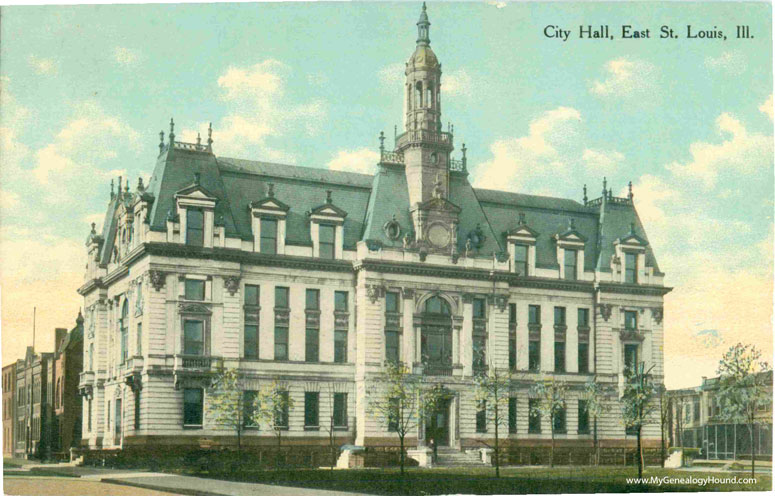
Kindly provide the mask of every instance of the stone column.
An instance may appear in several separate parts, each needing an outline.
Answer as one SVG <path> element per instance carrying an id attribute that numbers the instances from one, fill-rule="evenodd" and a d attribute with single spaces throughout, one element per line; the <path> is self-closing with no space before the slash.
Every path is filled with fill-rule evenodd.
<path id="1" fill-rule="evenodd" d="M 402 318 L 403 348 L 402 352 L 403 360 L 411 371 L 416 358 L 416 334 L 414 324 L 414 290 L 410 288 L 403 288 L 402 293 L 403 297 Z"/>
<path id="2" fill-rule="evenodd" d="M 463 295 L 463 322 L 460 334 L 460 340 L 461 360 L 463 367 L 463 372 L 464 376 L 472 376 L 473 346 L 473 294 L 467 293 Z"/>

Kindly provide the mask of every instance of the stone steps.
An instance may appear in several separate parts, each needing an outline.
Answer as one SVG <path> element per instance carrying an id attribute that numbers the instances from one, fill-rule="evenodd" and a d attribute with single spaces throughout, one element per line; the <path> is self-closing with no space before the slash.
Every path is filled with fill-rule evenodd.
<path id="1" fill-rule="evenodd" d="M 478 452 L 463 452 L 453 449 L 439 449 L 437 455 L 436 466 L 449 466 L 453 467 L 460 466 L 482 466 L 483 464 Z"/>

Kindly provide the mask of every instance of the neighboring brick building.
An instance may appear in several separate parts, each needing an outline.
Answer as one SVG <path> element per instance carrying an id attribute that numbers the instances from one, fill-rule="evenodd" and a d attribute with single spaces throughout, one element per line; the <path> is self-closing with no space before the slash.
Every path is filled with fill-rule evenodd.
<path id="1" fill-rule="evenodd" d="M 83 317 L 80 311 L 76 320 L 76 326 L 66 333 L 57 335 L 58 340 L 55 344 L 56 356 L 54 363 L 55 370 L 52 389 L 53 395 L 54 421 L 52 428 L 52 453 L 66 454 L 69 448 L 79 446 L 81 437 L 82 402 L 79 392 L 79 380 L 83 364 Z"/>
<path id="2" fill-rule="evenodd" d="M 50 455 L 51 423 L 53 412 L 51 405 L 51 397 L 48 393 L 49 375 L 53 369 L 53 353 L 35 353 L 32 347 L 28 347 L 24 360 L 17 360 L 16 365 L 17 396 L 16 407 L 16 438 L 14 456 L 24 458 L 45 458 Z"/>
<path id="3" fill-rule="evenodd" d="M 3 402 L 2 406 L 3 426 L 3 457 L 12 457 L 13 453 L 15 426 L 15 414 L 16 368 L 16 364 L 14 363 L 3 367 L 2 372 L 2 390 Z"/>

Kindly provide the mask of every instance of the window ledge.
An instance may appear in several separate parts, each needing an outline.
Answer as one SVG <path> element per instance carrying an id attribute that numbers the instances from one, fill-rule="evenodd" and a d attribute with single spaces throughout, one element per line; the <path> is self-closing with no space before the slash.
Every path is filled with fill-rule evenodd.
<path id="1" fill-rule="evenodd" d="M 349 431 L 349 426 L 345 425 L 346 426 L 334 426 L 334 431 Z"/>
<path id="2" fill-rule="evenodd" d="M 203 429 L 203 425 L 197 425 L 189 424 L 191 425 L 184 424 L 183 427 L 184 430 L 195 430 L 199 429 L 199 430 Z"/>
<path id="3" fill-rule="evenodd" d="M 306 426 L 305 424 L 304 429 L 304 431 L 319 431 L 321 427 L 317 426 Z"/>
<path id="4" fill-rule="evenodd" d="M 274 425 L 273 430 L 278 431 L 289 431 L 289 426 L 275 426 Z"/>

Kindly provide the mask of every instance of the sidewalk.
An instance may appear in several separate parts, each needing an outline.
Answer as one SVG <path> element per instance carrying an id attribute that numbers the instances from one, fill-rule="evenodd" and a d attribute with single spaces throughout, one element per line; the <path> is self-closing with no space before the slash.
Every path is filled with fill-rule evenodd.
<path id="1" fill-rule="evenodd" d="M 22 469 L 13 470 L 14 475 L 31 475 L 36 473 L 42 475 L 57 475 L 67 477 L 75 477 L 87 480 L 170 492 L 183 495 L 194 496 L 264 496 L 268 495 L 287 496 L 299 495 L 304 496 L 359 496 L 359 493 L 332 491 L 308 488 L 237 482 L 161 473 L 91 467 L 78 467 L 66 463 L 56 464 L 31 464 L 25 464 Z"/>

